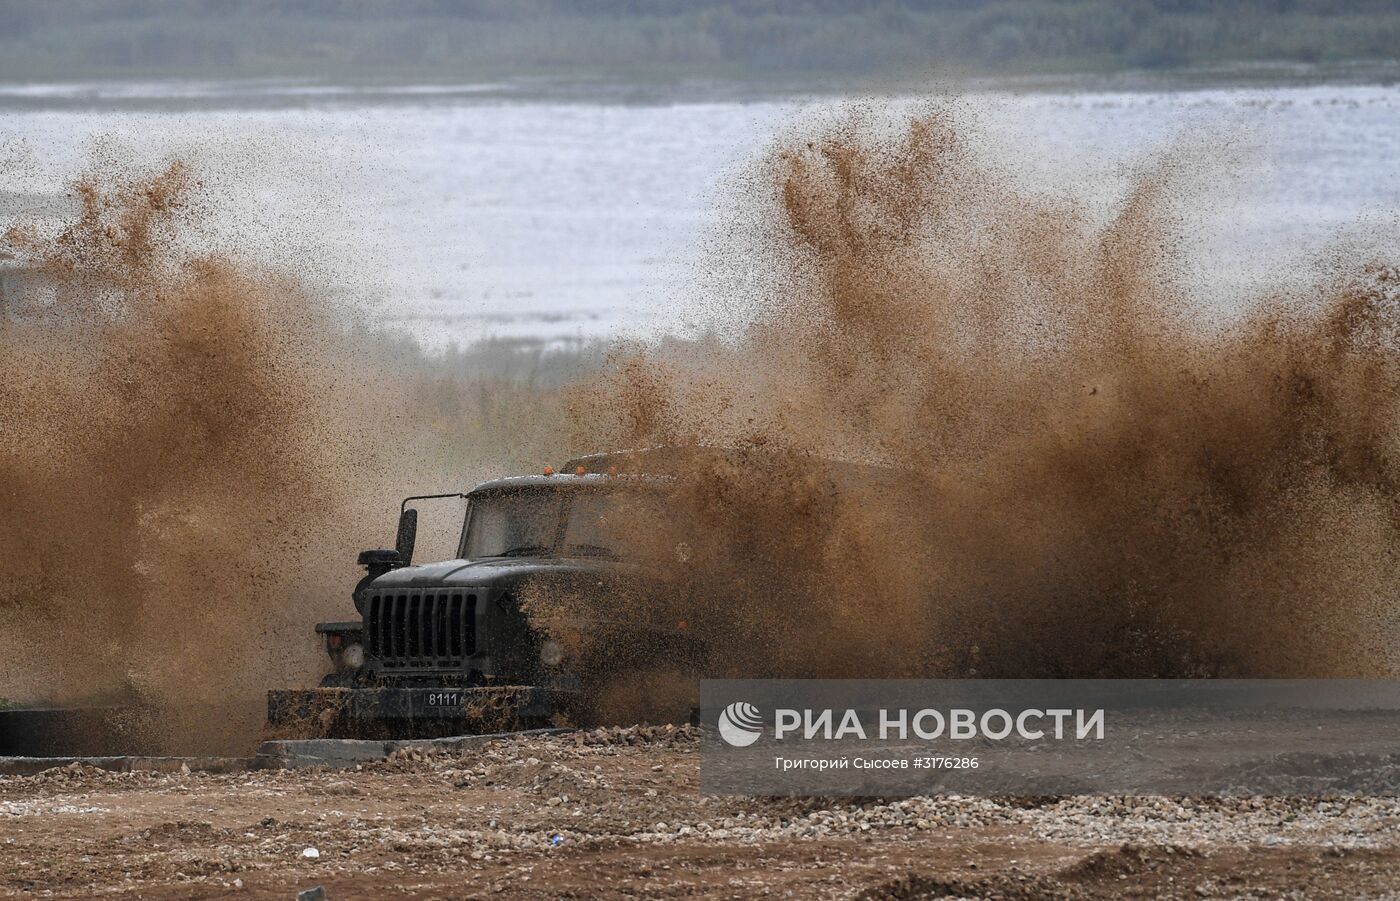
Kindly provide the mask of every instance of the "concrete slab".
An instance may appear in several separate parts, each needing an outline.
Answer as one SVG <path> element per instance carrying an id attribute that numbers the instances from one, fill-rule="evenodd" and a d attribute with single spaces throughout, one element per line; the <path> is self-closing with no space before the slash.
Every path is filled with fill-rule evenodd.
<path id="1" fill-rule="evenodd" d="M 457 751 L 480 746 L 495 740 L 526 737 L 554 735 L 577 731 L 569 728 L 540 728 L 538 729 L 436 738 L 428 739 L 400 740 L 389 742 L 393 747 L 390 751 L 402 748 L 422 748 Z"/>
<path id="2" fill-rule="evenodd" d="M 0 757 L 0 775 L 27 776 L 75 765 L 117 772 L 155 772 L 172 773 L 187 770 L 191 772 L 226 773 L 247 771 L 261 765 L 257 758 L 110 756 L 43 757 L 11 757 Z"/>
<path id="3" fill-rule="evenodd" d="M 346 765 L 382 759 L 392 752 L 391 742 L 378 740 L 324 739 L 309 739 L 305 740 L 272 740 L 261 743 L 257 752 L 257 758 L 275 766 L 290 767 L 321 765 Z"/>
<path id="4" fill-rule="evenodd" d="M 279 740 L 263 742 L 253 757 L 68 756 L 46 757 L 0 756 L 0 776 L 28 776 L 76 764 L 116 772 L 182 772 L 228 773 L 270 768 L 296 768 L 314 766 L 341 768 L 384 759 L 401 748 L 436 749 L 450 751 L 462 751 L 504 738 L 559 734 L 572 730 L 557 728 L 547 728 L 522 731 L 409 740 L 361 740 L 339 739 Z"/>

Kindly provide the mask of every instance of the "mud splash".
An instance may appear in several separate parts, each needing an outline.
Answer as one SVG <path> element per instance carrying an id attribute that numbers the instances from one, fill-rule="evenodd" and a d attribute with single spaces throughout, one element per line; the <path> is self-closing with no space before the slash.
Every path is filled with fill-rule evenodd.
<path id="1" fill-rule="evenodd" d="M 730 334 L 626 352 L 573 391 L 568 445 L 580 450 L 669 445 L 733 449 L 678 456 L 673 532 L 634 529 L 628 541 L 662 574 L 665 590 L 608 596 L 606 602 L 704 641 L 706 673 L 753 676 L 1390 675 L 1395 671 L 1400 379 L 1400 275 L 1383 261 L 1335 259 L 1329 281 L 1239 303 L 1248 312 L 1222 326 L 1200 319 L 1175 211 L 1172 161 L 1146 169 L 1106 223 L 1078 204 L 1021 190 L 976 152 L 977 133 L 949 106 L 888 131 L 857 114 L 826 132 L 785 143 L 743 188 L 753 200 L 743 246 L 716 273 Z M 422 444 L 409 439 L 388 465 L 362 425 L 412 393 L 401 385 L 373 391 L 308 286 L 226 254 L 190 249 L 200 196 L 196 176 L 178 163 L 149 179 L 102 172 L 76 185 L 82 212 L 59 232 L 11 231 L 4 247 L 39 269 L 41 288 L 0 322 L 0 548 L 0 685 L 59 701 L 132 696 L 176 712 L 246 701 L 248 716 L 227 731 L 245 737 L 256 727 L 263 688 L 314 683 L 322 657 L 309 628 L 319 615 L 346 614 L 352 550 L 384 541 L 388 493 L 464 485 L 460 444 L 444 444 L 450 482 L 402 464 Z M 672 658 L 657 654 L 648 677 L 618 687 L 618 716 L 657 706 L 638 686 L 682 694 L 694 687 Z M 455 435 L 468 391 L 494 402 L 496 391 L 446 378 L 432 381 L 432 417 Z M 514 418 L 531 397 L 522 392 L 486 437 L 509 452 L 554 445 L 555 425 L 522 439 Z M 531 598 L 542 623 L 594 598 Z M 218 747 L 222 732 L 208 721 L 179 733 Z"/>
<path id="2" fill-rule="evenodd" d="M 1170 154 L 1143 170 L 1106 222 L 1086 213 L 1087 205 L 1023 190 L 975 151 L 978 134 L 955 104 L 934 108 L 894 129 L 859 110 L 824 132 L 784 143 L 745 187 L 758 199 L 741 267 L 721 261 L 718 282 L 741 286 L 715 302 L 732 307 L 733 335 L 635 351 L 577 393 L 573 420 L 580 447 L 716 446 L 740 453 L 696 456 L 678 471 L 679 517 L 694 551 L 681 566 L 662 548 L 652 559 L 683 589 L 618 601 L 684 624 L 711 649 L 710 672 L 799 676 L 1364 676 L 1394 674 L 1400 576 L 1400 273 L 1383 261 L 1331 259 L 1329 281 L 1243 301 L 1244 314 L 1222 325 L 1202 316 L 1191 283 L 1173 192 L 1182 174 Z M 836 478 L 816 458 L 889 465 L 894 488 Z"/>
<path id="3" fill-rule="evenodd" d="M 0 628 L 5 694 L 68 703 L 117 700 L 155 705 L 170 717 L 199 716 L 198 729 L 172 720 L 164 729 L 182 749 L 226 746 L 233 736 L 255 735 L 268 680 L 299 684 L 314 679 L 321 662 L 309 630 L 316 608 L 349 577 L 345 547 L 354 545 L 355 473 L 366 453 L 349 421 L 356 407 L 324 309 L 303 285 L 225 254 L 192 250 L 190 238 L 201 226 L 201 188 L 194 173 L 178 161 L 149 177 L 101 170 L 74 185 L 80 212 L 56 231 L 18 227 L 5 236 L 5 249 L 31 268 L 27 291 L 12 300 L 0 329 L 0 443 L 0 546 L 7 550 L 0 581 Z"/>

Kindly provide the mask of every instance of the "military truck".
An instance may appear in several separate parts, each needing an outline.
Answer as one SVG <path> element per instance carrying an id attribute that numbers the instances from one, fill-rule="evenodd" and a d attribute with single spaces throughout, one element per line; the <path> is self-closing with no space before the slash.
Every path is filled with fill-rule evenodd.
<path id="1" fill-rule="evenodd" d="M 672 479 L 648 466 L 646 452 L 582 456 L 539 475 L 497 479 L 466 492 L 408 497 L 402 502 L 395 548 L 362 551 L 357 562 L 367 571 L 351 593 L 358 618 L 315 625 L 332 665 L 318 689 L 270 691 L 267 716 L 273 731 L 284 728 L 331 736 L 451 734 L 589 721 L 592 683 L 663 658 L 674 672 L 699 663 L 700 649 L 681 623 L 658 623 L 608 607 L 607 598 L 641 591 L 661 577 L 635 558 L 611 524 L 622 520 L 654 537 L 671 526 L 665 498 Z M 414 563 L 419 504 L 464 498 L 466 502 L 455 558 L 431 563 Z M 522 606 L 523 599 L 554 594 L 599 600 L 586 616 L 564 625 L 588 632 L 589 641 L 577 647 L 540 632 Z"/>

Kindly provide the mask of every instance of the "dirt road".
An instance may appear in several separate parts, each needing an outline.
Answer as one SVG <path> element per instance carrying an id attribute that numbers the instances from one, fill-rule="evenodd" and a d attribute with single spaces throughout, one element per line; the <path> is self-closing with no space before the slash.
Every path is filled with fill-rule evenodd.
<path id="1" fill-rule="evenodd" d="M 848 898 L 997 897 L 1008 898 L 1199 897 L 1353 897 L 1400 894 L 1400 804 L 1393 800 L 1085 798 L 1061 799 L 936 798 L 863 802 L 706 797 L 698 794 L 697 744 L 692 731 L 665 727 L 503 741 L 458 755 L 400 751 L 394 759 L 349 770 L 261 771 L 226 775 L 115 773 L 74 768 L 0 780 L 0 897 L 293 898 L 297 890 L 323 884 L 329 898 L 462 898 L 785 897 Z"/>

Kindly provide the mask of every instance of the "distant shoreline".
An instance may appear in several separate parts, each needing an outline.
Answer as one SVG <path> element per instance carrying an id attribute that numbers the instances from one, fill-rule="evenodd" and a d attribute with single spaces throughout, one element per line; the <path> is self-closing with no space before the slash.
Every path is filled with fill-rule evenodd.
<path id="1" fill-rule="evenodd" d="M 477 81 L 401 76 L 373 79 L 181 76 L 18 80 L 0 79 L 0 111 L 34 109 L 128 108 L 161 110 L 218 106 L 280 108 L 306 106 L 482 101 L 633 104 L 637 105 L 718 102 L 796 102 L 841 97 L 1003 93 L 1017 95 L 1033 94 L 1142 93 L 1344 85 L 1400 85 L 1400 63 L 1318 65 L 1289 63 L 1252 63 L 1206 66 L 1168 71 L 1130 70 L 1112 73 L 1074 73 L 986 76 L 932 75 L 923 80 L 908 78 L 792 79 L 683 79 L 642 82 L 585 75 L 570 77 L 515 76 Z"/>

